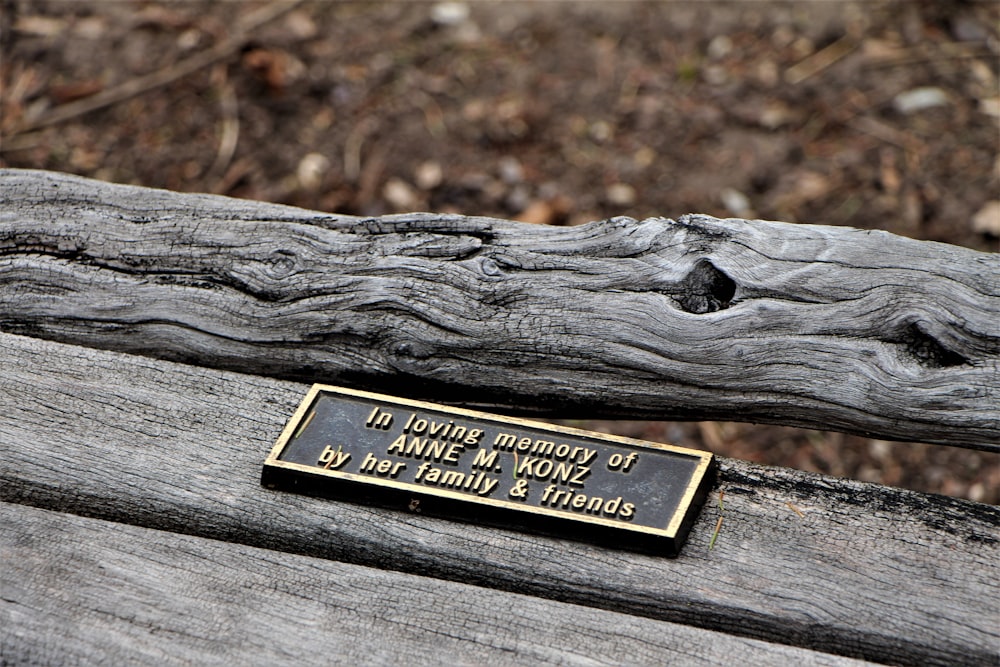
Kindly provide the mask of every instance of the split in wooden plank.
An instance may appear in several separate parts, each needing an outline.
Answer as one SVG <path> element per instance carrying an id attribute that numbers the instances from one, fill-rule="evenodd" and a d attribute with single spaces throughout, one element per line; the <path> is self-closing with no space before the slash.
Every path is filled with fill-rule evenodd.
<path id="1" fill-rule="evenodd" d="M 719 513 L 708 503 L 679 558 L 672 560 L 604 549 L 581 544 L 262 489 L 258 482 L 264 457 L 307 389 L 305 385 L 0 334 L 5 363 L 0 384 L 0 494 L 3 500 L 217 539 L 464 582 L 870 660 L 911 665 L 991 664 L 1000 635 L 1000 508 L 729 460 L 721 461 L 721 490 L 725 491 L 725 523 L 712 550 L 707 549 Z M 788 510 L 791 501 L 804 516 Z"/>
<path id="2" fill-rule="evenodd" d="M 216 664 L 263 665 L 396 664 L 419 665 L 462 664 L 564 664 L 581 660 L 594 665 L 646 664 L 727 665 L 734 664 L 858 665 L 851 659 L 676 624 L 468 585 L 108 522 L 0 502 L 0 548 L 5 564 L 0 570 L 0 645 L 9 664 Z"/>
<path id="3" fill-rule="evenodd" d="M 638 221 L 623 217 L 567 229 L 471 217 L 425 214 L 360 219 L 248 201 L 115 185 L 50 172 L 5 170 L 0 171 L 0 330 L 277 377 L 347 385 L 409 397 L 550 414 L 667 419 L 737 419 L 847 431 L 883 438 L 1000 449 L 1000 255 L 849 228 L 689 216 Z"/>

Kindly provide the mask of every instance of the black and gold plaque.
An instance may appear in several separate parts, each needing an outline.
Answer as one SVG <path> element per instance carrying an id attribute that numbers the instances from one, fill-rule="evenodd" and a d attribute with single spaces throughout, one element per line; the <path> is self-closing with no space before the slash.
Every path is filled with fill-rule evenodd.
<path id="1" fill-rule="evenodd" d="M 392 507 L 402 510 L 528 530 L 656 554 L 676 555 L 713 481 L 715 465 L 711 453 L 331 386 L 314 385 L 284 430 L 264 464 L 261 483 L 266 487 Z"/>

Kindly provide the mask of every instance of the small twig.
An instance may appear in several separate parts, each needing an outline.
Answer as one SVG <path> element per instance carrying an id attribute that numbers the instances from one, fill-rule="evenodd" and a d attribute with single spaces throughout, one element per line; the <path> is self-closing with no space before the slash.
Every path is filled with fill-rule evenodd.
<path id="1" fill-rule="evenodd" d="M 804 513 L 792 503 L 790 501 L 786 501 L 786 505 L 801 518 L 804 518 Z"/>
<path id="2" fill-rule="evenodd" d="M 345 141 L 343 162 L 345 179 L 352 183 L 357 181 L 361 174 L 361 161 L 362 147 L 365 139 L 375 128 L 375 120 L 370 117 L 365 117 L 351 129 Z"/>
<path id="3" fill-rule="evenodd" d="M 324 469 L 329 469 L 333 462 L 338 460 L 342 452 L 342 445 L 340 445 L 337 450 L 330 459 L 324 466 Z"/>
<path id="4" fill-rule="evenodd" d="M 245 157 L 236 160 L 212 187 L 212 192 L 216 194 L 227 194 L 237 182 L 253 170 L 253 166 L 252 162 L 249 158 Z"/>
<path id="5" fill-rule="evenodd" d="M 293 436 L 293 439 L 297 439 L 302 433 L 309 425 L 315 416 L 316 412 L 314 408 L 309 414 L 303 423 L 298 428 Z"/>
<path id="6" fill-rule="evenodd" d="M 722 430 L 717 422 L 709 421 L 704 421 L 697 424 L 701 436 L 703 441 L 711 451 L 725 451 L 725 439 L 723 435 Z"/>
<path id="7" fill-rule="evenodd" d="M 127 100 L 140 94 L 168 84 L 195 72 L 238 51 L 246 43 L 252 31 L 294 8 L 305 0 L 277 0 L 250 14 L 239 24 L 235 35 L 222 41 L 217 44 L 186 59 L 152 73 L 135 78 L 91 96 L 58 106 L 36 118 L 25 123 L 17 129 L 16 134 L 63 122 L 84 114 Z"/>
<path id="8" fill-rule="evenodd" d="M 868 135 L 887 143 L 893 144 L 906 151 L 913 152 L 918 152 L 923 148 L 923 144 L 919 141 L 874 118 L 867 116 L 860 116 L 846 121 L 847 126 L 854 130 Z"/>
<path id="9" fill-rule="evenodd" d="M 31 150 L 45 143 L 45 139 L 40 132 L 33 132 L 14 135 L 10 137 L 3 136 L 3 141 L 0 145 L 0 153 L 10 153 Z"/>
<path id="10" fill-rule="evenodd" d="M 720 532 L 724 517 L 723 515 L 724 509 L 724 505 L 723 501 L 724 495 L 724 490 L 720 490 L 718 498 L 718 505 L 720 513 L 708 547 L 709 552 L 713 549 Z"/>
<path id="11" fill-rule="evenodd" d="M 387 157 L 389 153 L 389 144 L 383 143 L 374 145 L 369 156 L 365 161 L 358 179 L 354 199 L 358 202 L 368 202 L 374 197 L 384 171 Z"/>
<path id="12" fill-rule="evenodd" d="M 238 99 L 234 87 L 227 77 L 225 65 L 219 65 L 219 78 L 220 104 L 222 118 L 218 151 L 215 160 L 208 173 L 209 180 L 218 183 L 224 175 L 235 153 L 237 147 L 240 127 L 238 112 Z"/>
<path id="13" fill-rule="evenodd" d="M 813 76 L 832 65 L 856 49 L 857 45 L 850 36 L 844 36 L 821 50 L 812 54 L 786 70 L 784 77 L 787 84 L 796 85 Z"/>
<path id="14" fill-rule="evenodd" d="M 930 47 L 921 45 L 916 47 L 901 50 L 897 53 L 889 57 L 877 59 L 864 65 L 866 69 L 878 69 L 909 66 L 922 63 L 934 61 L 960 60 L 987 57 L 994 55 L 987 46 L 981 46 L 966 43 L 956 44 L 941 43 Z"/>
<path id="15" fill-rule="evenodd" d="M 724 517 L 719 515 L 716 526 L 711 538 L 708 548 L 711 551 L 714 547 L 716 541 L 720 532 Z"/>

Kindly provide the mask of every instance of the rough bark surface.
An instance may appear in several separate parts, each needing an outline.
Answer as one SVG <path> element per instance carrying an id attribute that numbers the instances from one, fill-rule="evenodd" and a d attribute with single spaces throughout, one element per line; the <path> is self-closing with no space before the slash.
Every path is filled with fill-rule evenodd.
<path id="1" fill-rule="evenodd" d="M 367 219 L 332 215 L 248 201 L 114 185 L 49 172 L 0 170 L 0 330 L 241 371 L 334 383 L 447 402 L 552 414 L 671 419 L 720 418 L 796 425 L 1000 451 L 1000 256 L 873 231 L 699 216 L 638 221 L 623 217 L 574 228 L 542 227 L 474 217 L 416 214 Z"/>
<path id="2" fill-rule="evenodd" d="M 0 631 L 5 665 L 96 664 L 129 665 L 260 665 L 401 664 L 410 665 L 641 664 L 730 665 L 734 664 L 859 665 L 855 660 L 696 628 L 478 587 L 101 521 L 0 502 L 0 550 L 5 560 L 0 572 Z"/>
<path id="3" fill-rule="evenodd" d="M 105 520 L 448 580 L 845 656 L 909 665 L 994 664 L 1000 631 L 1000 508 L 731 460 L 721 461 L 719 482 L 678 559 L 652 557 L 498 529 L 267 490 L 258 484 L 263 460 L 308 386 L 0 333 L 5 365 L 0 387 L 0 500 Z M 724 522 L 713 549 L 708 549 L 719 514 L 716 492 L 724 490 Z M 249 613 L 239 602 L 228 613 Z"/>

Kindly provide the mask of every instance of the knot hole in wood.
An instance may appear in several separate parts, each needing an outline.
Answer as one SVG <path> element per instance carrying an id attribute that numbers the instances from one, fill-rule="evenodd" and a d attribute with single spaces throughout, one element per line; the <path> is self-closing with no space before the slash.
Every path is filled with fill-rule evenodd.
<path id="1" fill-rule="evenodd" d="M 695 314 L 704 314 L 725 309 L 730 306 L 736 290 L 736 283 L 707 259 L 702 259 L 697 262 L 691 271 L 681 282 L 682 292 L 678 299 L 679 305 L 684 311 Z"/>
<path id="2" fill-rule="evenodd" d="M 905 347 L 907 352 L 915 358 L 919 363 L 932 368 L 940 368 L 957 366 L 971 363 L 967 358 L 946 348 L 937 340 L 925 331 L 916 323 L 912 323 L 900 334 L 901 342 Z"/>

